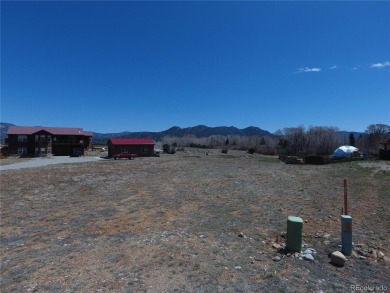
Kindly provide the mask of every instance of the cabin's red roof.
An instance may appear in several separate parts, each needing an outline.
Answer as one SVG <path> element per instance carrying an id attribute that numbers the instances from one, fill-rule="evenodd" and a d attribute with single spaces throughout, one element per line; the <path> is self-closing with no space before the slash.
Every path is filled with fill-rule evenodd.
<path id="1" fill-rule="evenodd" d="M 111 144 L 116 145 L 153 145 L 155 144 L 153 140 L 144 138 L 110 138 L 108 142 L 111 142 Z"/>
<path id="2" fill-rule="evenodd" d="M 38 132 L 43 130 L 48 132 L 54 135 L 77 135 L 92 136 L 94 135 L 90 132 L 84 132 L 82 128 L 73 128 L 55 127 L 27 126 L 10 126 L 7 133 L 9 135 L 31 135 Z"/>

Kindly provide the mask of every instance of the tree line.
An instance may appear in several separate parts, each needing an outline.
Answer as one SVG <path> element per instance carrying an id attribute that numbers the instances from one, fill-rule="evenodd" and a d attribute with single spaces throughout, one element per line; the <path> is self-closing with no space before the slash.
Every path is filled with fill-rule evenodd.
<path id="1" fill-rule="evenodd" d="M 237 150 L 245 150 L 262 154 L 269 155 L 285 154 L 302 156 L 303 155 L 330 155 L 338 147 L 342 145 L 351 145 L 356 147 L 366 154 L 377 154 L 380 142 L 386 139 L 390 139 L 390 126 L 385 124 L 372 124 L 367 127 L 366 131 L 356 137 L 354 133 L 349 133 L 349 135 L 342 135 L 338 128 L 334 127 L 314 126 L 306 128 L 302 125 L 295 127 L 284 128 L 276 131 L 273 136 L 265 136 L 215 135 L 199 138 L 193 135 L 188 135 L 181 137 L 166 136 L 162 138 L 162 143 L 166 146 L 178 148 L 187 147 L 210 148 L 220 148 L 224 150 L 234 149 Z"/>

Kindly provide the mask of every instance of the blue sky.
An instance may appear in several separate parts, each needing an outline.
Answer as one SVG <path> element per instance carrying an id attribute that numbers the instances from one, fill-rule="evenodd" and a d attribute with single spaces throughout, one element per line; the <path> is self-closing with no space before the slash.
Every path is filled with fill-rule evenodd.
<path id="1" fill-rule="evenodd" d="M 256 126 L 272 132 L 285 127 L 306 126 L 331 126 L 350 131 L 364 131 L 368 125 L 379 123 L 390 124 L 390 2 L 261 2 L 202 1 L 196 2 L 71 1 L 67 2 L 32 1 L 22 2 L 1 1 L 1 121 L 21 125 L 34 125 L 76 127 L 98 132 L 143 131 L 161 131 L 173 126 L 187 127 L 196 125 L 245 127 Z"/>

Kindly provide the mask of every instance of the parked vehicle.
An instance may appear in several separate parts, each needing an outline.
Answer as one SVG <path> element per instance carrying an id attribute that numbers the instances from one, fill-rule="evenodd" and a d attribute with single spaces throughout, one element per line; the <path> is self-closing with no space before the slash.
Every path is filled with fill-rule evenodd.
<path id="1" fill-rule="evenodd" d="M 114 154 L 113 156 L 114 160 L 117 160 L 122 158 L 126 158 L 130 160 L 132 159 L 136 159 L 134 158 L 137 157 L 137 154 L 123 153 L 121 154 Z"/>

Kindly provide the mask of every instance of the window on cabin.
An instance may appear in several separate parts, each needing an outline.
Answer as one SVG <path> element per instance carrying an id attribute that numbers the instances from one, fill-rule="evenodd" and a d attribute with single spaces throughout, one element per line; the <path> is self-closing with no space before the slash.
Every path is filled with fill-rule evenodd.
<path id="1" fill-rule="evenodd" d="M 27 135 L 18 135 L 18 142 L 27 142 Z"/>
<path id="2" fill-rule="evenodd" d="M 18 155 L 28 154 L 27 153 L 27 148 L 25 147 L 19 147 L 18 150 Z"/>

